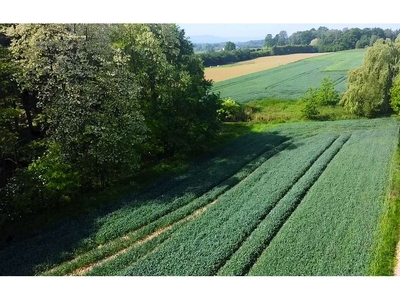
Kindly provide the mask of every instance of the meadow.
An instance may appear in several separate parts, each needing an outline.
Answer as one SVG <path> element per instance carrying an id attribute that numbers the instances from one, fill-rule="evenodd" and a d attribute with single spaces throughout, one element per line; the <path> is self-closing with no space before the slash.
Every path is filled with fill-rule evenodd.
<path id="1" fill-rule="evenodd" d="M 319 122 L 301 122 L 277 125 L 241 136 L 219 151 L 194 162 L 188 173 L 158 181 L 146 189 L 127 196 L 117 203 L 106 205 L 85 216 L 61 220 L 52 227 L 0 248 L 0 275 L 9 275 L 368 275 L 373 274 L 382 238 L 381 221 L 388 203 L 388 197 L 399 128 L 397 120 L 392 118 L 368 120 L 350 120 Z"/>
<path id="2" fill-rule="evenodd" d="M 258 100 L 266 98 L 289 99 L 298 99 L 311 87 L 317 88 L 321 83 L 322 79 L 328 76 L 334 81 L 336 91 L 342 93 L 346 90 L 347 74 L 348 70 L 358 67 L 362 64 L 365 49 L 352 50 L 337 52 L 315 57 L 305 59 L 285 65 L 269 69 L 214 83 L 214 91 L 219 92 L 222 98 L 229 97 L 238 102 L 245 103 L 254 100 Z M 225 68 L 226 72 L 229 73 L 229 68 Z"/>

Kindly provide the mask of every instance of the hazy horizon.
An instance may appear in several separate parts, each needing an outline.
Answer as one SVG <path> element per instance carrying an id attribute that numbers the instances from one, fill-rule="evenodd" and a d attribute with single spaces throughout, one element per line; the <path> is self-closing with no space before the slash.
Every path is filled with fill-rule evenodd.
<path id="1" fill-rule="evenodd" d="M 245 38 L 250 39 L 264 39 L 267 34 L 271 34 L 273 35 L 278 34 L 281 30 L 285 30 L 290 35 L 297 31 L 301 31 L 308 30 L 312 28 L 316 29 L 321 26 L 324 26 L 330 29 L 334 29 L 353 28 L 357 27 L 361 29 L 368 28 L 379 27 L 383 29 L 400 29 L 400 23 L 340 23 L 331 24 L 315 23 L 292 24 L 286 23 L 262 24 L 215 23 L 178 23 L 179 27 L 185 30 L 186 36 L 190 37 L 203 36 L 212 36 L 222 38 L 234 38 L 241 39 Z"/>

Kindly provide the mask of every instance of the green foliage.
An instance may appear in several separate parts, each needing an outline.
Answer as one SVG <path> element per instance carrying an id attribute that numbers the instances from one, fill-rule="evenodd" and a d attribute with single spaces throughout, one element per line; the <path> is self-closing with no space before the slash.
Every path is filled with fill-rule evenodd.
<path id="1" fill-rule="evenodd" d="M 386 113 L 390 111 L 390 90 L 394 78 L 397 74 L 399 70 L 400 52 L 400 42 L 393 43 L 391 40 L 380 39 L 375 42 L 373 47 L 368 48 L 364 58 L 362 66 L 358 69 L 349 71 L 348 80 L 348 88 L 341 100 L 341 104 L 349 111 L 356 114 L 370 117 L 378 113 Z"/>
<path id="2" fill-rule="evenodd" d="M 19 82 L 26 88 L 40 91 L 38 98 L 48 121 L 50 139 L 60 146 L 60 154 L 73 168 L 81 173 L 89 186 L 103 186 L 125 174 L 138 169 L 139 157 L 135 147 L 143 139 L 144 129 L 143 121 L 136 98 L 136 87 L 132 83 L 132 78 L 125 67 L 126 59 L 120 51 L 111 48 L 103 31 L 94 27 L 89 39 L 82 39 L 78 34 L 73 34 L 69 25 L 17 25 L 14 31 L 8 31 L 11 36 L 20 36 L 20 38 L 12 41 L 11 51 L 20 57 L 17 61 L 23 71 L 20 75 Z M 37 77 L 31 74 L 41 74 L 39 82 Z"/>
<path id="3" fill-rule="evenodd" d="M 149 129 L 149 138 L 146 142 L 146 151 L 149 159 L 153 158 L 169 156 L 179 153 L 184 153 L 204 150 L 213 139 L 219 127 L 217 110 L 220 106 L 219 97 L 211 92 L 211 82 L 205 79 L 201 60 L 194 54 L 192 44 L 185 36 L 183 31 L 173 24 L 126 24 L 117 26 L 113 32 L 112 40 L 130 59 L 128 65 L 130 72 L 134 74 L 141 87 L 139 95 L 143 109 L 146 124 Z"/>
<path id="4" fill-rule="evenodd" d="M 318 102 L 318 91 L 312 88 L 309 88 L 309 89 L 305 95 L 303 96 L 301 100 L 304 104 L 303 103 L 303 108 L 301 109 L 302 115 L 304 118 L 309 119 L 316 119 L 319 115 L 320 113 L 317 108 Z"/>
<path id="5" fill-rule="evenodd" d="M 273 46 L 271 49 L 271 54 L 274 55 L 285 55 L 299 53 L 314 53 L 318 52 L 317 48 L 313 46 L 295 45 L 288 45 L 284 46 Z"/>
<path id="6" fill-rule="evenodd" d="M 208 52 L 199 54 L 198 57 L 200 57 L 203 62 L 203 65 L 206 67 L 216 66 L 229 64 L 237 62 L 249 60 L 254 59 L 260 57 L 270 56 L 271 54 L 270 50 L 264 50 L 266 49 L 258 50 L 245 48 L 241 49 L 229 51 L 224 51 Z"/>
<path id="7" fill-rule="evenodd" d="M 226 51 L 231 51 L 236 50 L 236 46 L 235 43 L 228 41 L 225 46 L 224 49 Z"/>
<path id="8" fill-rule="evenodd" d="M 395 113 L 400 114 L 400 75 L 398 74 L 393 81 L 393 84 L 390 90 L 390 104 L 392 108 Z"/>
<path id="9" fill-rule="evenodd" d="M 365 53 L 364 49 L 358 49 L 344 52 L 331 53 L 307 59 L 251 74 L 249 74 L 223 81 L 214 83 L 213 87 L 213 91 L 220 93 L 221 98 L 226 98 L 230 97 L 239 103 L 245 103 L 254 100 L 258 100 L 266 98 L 287 99 L 298 99 L 305 93 L 309 87 L 317 88 L 322 80 L 329 75 L 334 82 L 336 91 L 340 93 L 345 92 L 346 88 L 346 80 L 348 69 L 361 65 L 363 57 Z M 336 68 L 328 73 L 326 69 L 332 66 Z M 336 67 L 339 61 L 341 63 L 339 70 Z"/>
<path id="10" fill-rule="evenodd" d="M 321 85 L 317 90 L 317 100 L 319 104 L 324 105 L 331 105 L 333 106 L 337 104 L 339 100 L 339 96 L 337 92 L 335 91 L 335 87 L 334 83 L 330 78 L 329 76 L 323 79 Z"/>
<path id="11" fill-rule="evenodd" d="M 31 163 L 28 168 L 18 170 L 16 176 L 12 178 L 2 191 L 6 199 L 8 199 L 8 206 L 9 213 L 15 217 L 22 213 L 30 213 L 39 211 L 50 207 L 54 207 L 64 201 L 69 201 L 72 197 L 76 197 L 79 192 L 80 184 L 80 174 L 72 170 L 71 166 L 62 161 L 59 147 L 53 144 L 45 153 L 43 157 L 38 158 Z"/>
<path id="12" fill-rule="evenodd" d="M 244 112 L 244 109 L 241 105 L 230 98 L 228 98 L 222 100 L 221 108 L 217 110 L 218 113 L 221 120 L 225 122 L 229 122 L 246 121 L 246 116 Z"/>

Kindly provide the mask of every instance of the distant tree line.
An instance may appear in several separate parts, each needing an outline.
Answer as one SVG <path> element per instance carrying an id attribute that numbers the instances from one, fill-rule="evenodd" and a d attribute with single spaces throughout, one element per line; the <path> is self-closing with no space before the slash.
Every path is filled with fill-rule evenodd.
<path id="1" fill-rule="evenodd" d="M 224 65 L 233 63 L 243 61 L 254 59 L 259 57 L 263 57 L 275 55 L 283 55 L 299 53 L 313 53 L 318 52 L 317 48 L 313 46 L 297 45 L 298 46 L 287 45 L 285 46 L 274 46 L 269 49 L 241 49 L 228 51 L 210 52 L 202 53 L 197 55 L 203 60 L 204 67 Z"/>
<path id="2" fill-rule="evenodd" d="M 194 43 L 193 45 L 195 53 L 200 52 L 214 51 L 218 51 L 225 47 L 226 43 L 227 42 L 223 42 L 219 43 Z M 237 49 L 242 49 L 247 48 L 251 49 L 262 48 L 264 44 L 264 39 L 259 39 L 261 40 L 252 40 L 245 42 L 235 42 L 235 45 Z"/>
<path id="3" fill-rule="evenodd" d="M 185 36 L 184 31 L 174 24 L 15 24 L 0 26 L 0 222 L 60 205 L 73 199 L 84 198 L 85 193 L 96 191 L 130 178 L 139 171 L 143 165 L 156 162 L 175 155 L 185 155 L 204 151 L 213 142 L 220 124 L 218 113 L 222 102 L 211 90 L 211 82 L 205 79 L 201 60 L 194 53 L 192 44 Z"/>
<path id="4" fill-rule="evenodd" d="M 329 29 L 326 27 L 320 27 L 317 29 L 313 28 L 309 30 L 295 32 L 289 38 L 286 31 L 282 31 L 274 37 L 270 34 L 265 37 L 264 44 L 265 47 L 269 47 L 287 45 L 312 45 L 317 47 L 319 52 L 328 52 L 346 50 L 358 48 L 364 48 L 367 46 L 372 46 L 377 39 L 381 38 L 395 40 L 400 31 L 400 30 L 396 30 L 376 28 L 363 28 L 365 29 L 353 28 L 349 29 L 345 28 L 341 30 L 335 29 Z"/>
<path id="5" fill-rule="evenodd" d="M 226 43 L 210 44 L 205 44 L 203 51 L 207 51 L 198 54 L 203 61 L 205 67 L 228 64 L 264 56 L 300 53 L 331 52 L 361 48 L 371 46 L 379 39 L 391 39 L 393 42 L 400 33 L 400 30 L 396 30 L 376 28 L 366 28 L 362 29 L 356 28 L 345 28 L 341 30 L 335 29 L 330 29 L 321 26 L 317 29 L 313 28 L 309 30 L 296 32 L 289 36 L 286 31 L 281 31 L 274 36 L 271 34 L 267 34 L 262 45 L 255 49 L 245 45 L 245 48 L 236 46 L 237 50 L 232 51 L 231 45 L 226 49 Z"/>

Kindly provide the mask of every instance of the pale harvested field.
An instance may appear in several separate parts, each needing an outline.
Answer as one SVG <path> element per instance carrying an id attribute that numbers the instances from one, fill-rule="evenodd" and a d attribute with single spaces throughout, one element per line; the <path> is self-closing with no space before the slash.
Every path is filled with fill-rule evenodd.
<path id="1" fill-rule="evenodd" d="M 300 53 L 297 54 L 263 57 L 247 61 L 241 62 L 226 66 L 214 67 L 209 68 L 205 68 L 205 76 L 207 79 L 211 79 L 215 82 L 223 81 L 229 79 L 252 73 L 261 71 L 294 62 L 304 59 L 308 58 L 328 54 L 326 53 Z"/>

